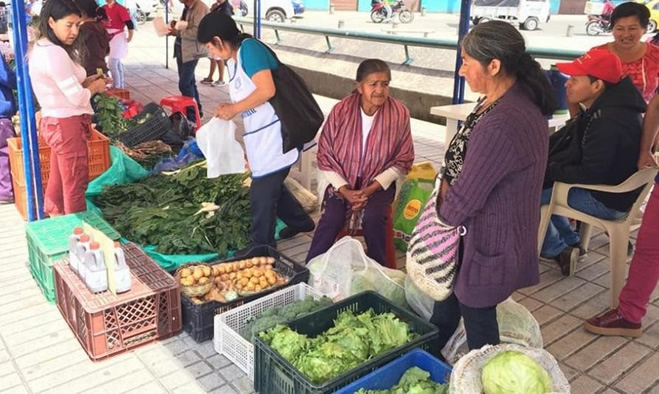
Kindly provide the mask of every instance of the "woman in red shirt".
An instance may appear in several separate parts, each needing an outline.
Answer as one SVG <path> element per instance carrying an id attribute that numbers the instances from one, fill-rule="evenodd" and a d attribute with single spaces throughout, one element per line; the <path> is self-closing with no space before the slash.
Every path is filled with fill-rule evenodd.
<path id="1" fill-rule="evenodd" d="M 103 21 L 110 39 L 110 50 L 108 58 L 108 64 L 114 83 L 114 88 L 124 88 L 124 68 L 121 61 L 127 54 L 127 45 L 132 39 L 134 31 L 134 26 L 127 9 L 113 0 L 108 0 L 103 8 L 107 16 L 107 20 Z M 126 27 L 128 30 L 128 34 L 123 33 Z"/>
<path id="2" fill-rule="evenodd" d="M 647 102 L 654 96 L 659 84 L 659 47 L 650 43 L 642 42 L 641 39 L 647 31 L 650 15 L 648 8 L 643 4 L 628 2 L 617 6 L 611 16 L 611 23 L 613 27 L 613 33 L 614 41 L 594 48 L 608 50 L 614 53 L 621 59 L 624 73 L 630 76 L 634 84 Z"/>

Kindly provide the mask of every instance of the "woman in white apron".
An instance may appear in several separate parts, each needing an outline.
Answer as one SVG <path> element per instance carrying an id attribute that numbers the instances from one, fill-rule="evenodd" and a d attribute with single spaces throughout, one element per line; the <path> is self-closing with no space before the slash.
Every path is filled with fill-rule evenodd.
<path id="1" fill-rule="evenodd" d="M 108 0 L 103 8 L 105 9 L 108 18 L 104 22 L 110 41 L 110 51 L 108 57 L 108 64 L 114 83 L 115 88 L 124 88 L 124 68 L 121 60 L 127 56 L 128 48 L 128 44 L 132 39 L 134 31 L 134 24 L 127 9 L 113 0 Z M 128 35 L 124 34 L 127 27 Z"/>
<path id="2" fill-rule="evenodd" d="M 289 172 L 291 166 L 299 160 L 300 152 L 296 149 L 283 154 L 281 131 L 281 126 L 278 116 L 268 101 L 274 96 L 276 90 L 272 73 L 278 66 L 277 61 L 262 43 L 239 31 L 233 19 L 222 13 L 210 13 L 201 21 L 198 32 L 198 40 L 206 45 L 210 55 L 218 57 L 227 62 L 231 103 L 222 103 L 216 109 L 215 116 L 228 120 L 240 115 L 243 120 L 245 130 L 243 135 L 247 157 L 252 175 L 252 184 L 250 188 L 250 198 L 252 215 L 251 246 L 269 245 L 275 246 L 274 234 L 276 217 L 281 218 L 288 226 L 279 233 L 281 238 L 292 237 L 298 233 L 312 231 L 315 226 L 313 221 L 305 212 L 300 204 L 287 189 L 283 183 Z"/>

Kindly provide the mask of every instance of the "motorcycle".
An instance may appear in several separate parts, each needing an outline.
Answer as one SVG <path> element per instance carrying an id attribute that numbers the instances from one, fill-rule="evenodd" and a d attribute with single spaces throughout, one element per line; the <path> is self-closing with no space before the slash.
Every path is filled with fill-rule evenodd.
<path id="1" fill-rule="evenodd" d="M 407 8 L 403 0 L 399 0 L 394 4 L 390 6 L 392 10 L 391 17 L 393 17 L 396 13 L 401 23 L 408 23 L 412 22 L 414 18 L 414 14 L 409 10 Z M 372 4 L 371 16 L 371 20 L 375 23 L 381 23 L 387 19 L 387 12 L 384 3 L 380 1 L 373 1 Z"/>
<path id="2" fill-rule="evenodd" d="M 586 31 L 587 35 L 592 36 L 596 36 L 602 33 L 609 33 L 613 30 L 609 20 L 601 15 L 594 15 L 590 14 L 592 15 L 588 15 L 588 21 L 586 24 Z"/>

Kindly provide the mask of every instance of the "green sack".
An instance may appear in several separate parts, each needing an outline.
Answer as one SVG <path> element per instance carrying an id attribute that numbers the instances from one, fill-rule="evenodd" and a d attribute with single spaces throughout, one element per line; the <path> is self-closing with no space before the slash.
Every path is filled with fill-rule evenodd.
<path id="1" fill-rule="evenodd" d="M 434 185 L 434 180 L 422 179 L 413 179 L 405 181 L 401 189 L 394 211 L 393 223 L 394 231 L 394 243 L 396 247 L 403 252 L 407 251 L 407 247 L 414 228 L 427 201 L 432 193 Z"/>
<path id="2" fill-rule="evenodd" d="M 121 184 L 128 184 L 133 183 L 149 175 L 149 172 L 119 149 L 113 146 L 110 147 L 111 163 L 111 167 L 98 177 L 89 183 L 86 193 L 86 197 L 93 197 L 99 195 L 105 186 Z"/>

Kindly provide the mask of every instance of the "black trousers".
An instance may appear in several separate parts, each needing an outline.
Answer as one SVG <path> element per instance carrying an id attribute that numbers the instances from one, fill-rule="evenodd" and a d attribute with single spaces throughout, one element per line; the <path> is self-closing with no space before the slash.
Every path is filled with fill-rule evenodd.
<path id="1" fill-rule="evenodd" d="M 461 317 L 464 319 L 464 323 L 467 336 L 467 342 L 470 350 L 478 349 L 488 344 L 493 345 L 500 344 L 498 323 L 496 317 L 496 306 L 481 308 L 473 308 L 463 304 L 459 301 L 455 294 L 451 294 L 451 296 L 445 300 L 440 302 L 435 302 L 432 316 L 430 322 L 437 326 L 439 329 L 438 351 L 440 351 L 447 343 L 457 328 Z"/>
<path id="2" fill-rule="evenodd" d="M 249 193 L 251 205 L 252 225 L 250 238 L 253 246 L 269 245 L 275 247 L 276 245 L 274 237 L 276 218 L 280 218 L 290 227 L 296 229 L 302 229 L 313 227 L 314 223 L 299 202 L 285 186 L 284 181 L 291 168 L 287 168 L 280 171 L 261 177 L 253 179 Z"/>

